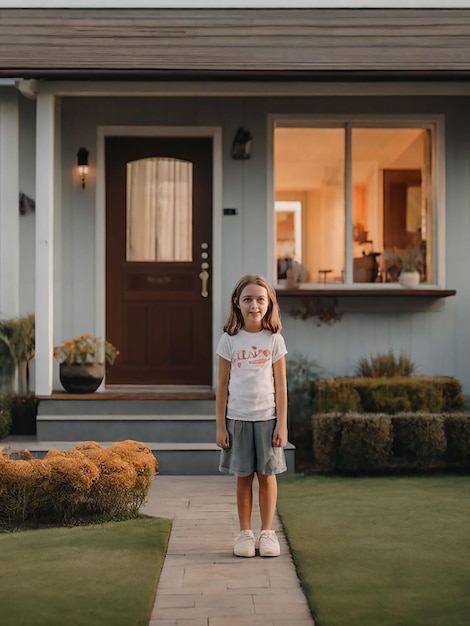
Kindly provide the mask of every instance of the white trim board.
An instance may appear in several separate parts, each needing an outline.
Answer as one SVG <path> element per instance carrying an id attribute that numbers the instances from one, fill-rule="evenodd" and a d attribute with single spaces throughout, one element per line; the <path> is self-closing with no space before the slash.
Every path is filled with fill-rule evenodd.
<path id="1" fill-rule="evenodd" d="M 242 82 L 238 83 L 224 82 L 118 82 L 62 81 L 42 82 L 34 80 L 16 79 L 16 86 L 23 94 L 33 98 L 39 93 L 49 93 L 56 96 L 95 97 L 212 97 L 306 96 L 417 96 L 466 96 L 470 95 L 470 85 L 469 81 L 453 82 L 374 82 L 334 82 L 330 83 L 298 82 L 287 83 L 279 82 Z"/>

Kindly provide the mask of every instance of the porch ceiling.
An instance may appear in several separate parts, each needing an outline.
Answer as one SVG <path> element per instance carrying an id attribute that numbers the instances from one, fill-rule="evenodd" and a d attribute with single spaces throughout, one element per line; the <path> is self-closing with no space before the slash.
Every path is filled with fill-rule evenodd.
<path id="1" fill-rule="evenodd" d="M 318 79 L 395 77 L 432 78 L 462 77 L 470 74 L 470 9 L 246 9 L 242 10 L 162 9 L 1 9 L 0 14 L 0 76 L 55 79 L 178 79 Z"/>

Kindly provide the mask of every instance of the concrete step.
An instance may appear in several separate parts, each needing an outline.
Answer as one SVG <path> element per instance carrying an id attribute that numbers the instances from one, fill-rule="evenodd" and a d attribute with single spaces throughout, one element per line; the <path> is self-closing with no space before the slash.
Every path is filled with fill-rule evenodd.
<path id="1" fill-rule="evenodd" d="M 130 439 L 141 442 L 151 449 L 158 460 L 161 475 L 205 475 L 218 474 L 220 450 L 215 444 L 215 401 L 212 396 L 202 398 L 179 395 L 172 398 L 147 398 L 143 396 L 126 396 L 114 394 L 95 394 L 85 397 L 57 394 L 52 398 L 40 398 L 36 426 L 36 437 L 22 444 L 19 438 L 7 445 L 26 448 L 39 458 L 43 457 L 49 449 L 67 450 L 84 441 L 95 441 L 106 447 L 115 441 Z M 295 447 L 289 444 L 285 449 L 289 471 L 295 472 Z"/>
<path id="2" fill-rule="evenodd" d="M 130 439 L 141 441 L 153 441 L 161 443 L 202 443 L 215 440 L 215 415 L 109 415 L 50 415 L 38 414 L 36 424 L 38 441 L 74 441 L 89 440 L 102 441 Z"/>
<path id="3" fill-rule="evenodd" d="M 94 394 L 90 398 L 70 400 L 67 395 L 61 399 L 41 399 L 38 408 L 38 416 L 69 415 L 147 415 L 153 416 L 164 415 L 215 415 L 215 400 L 209 400 L 180 399 L 170 400 L 140 399 L 114 398 L 108 399 L 105 394 Z"/>
<path id="4" fill-rule="evenodd" d="M 160 443 L 141 441 L 152 451 L 159 463 L 159 475 L 214 475 L 220 474 L 218 469 L 220 454 L 220 449 L 213 443 Z M 24 438 L 16 437 L 10 437 L 0 441 L 0 449 L 7 448 L 23 450 L 27 449 L 37 458 L 43 458 L 50 449 L 65 451 L 73 448 L 84 441 L 40 441 L 33 437 Z M 288 444 L 285 449 L 288 471 L 295 472 L 295 448 L 292 444 Z M 101 446 L 108 447 L 113 441 L 97 441 Z"/>

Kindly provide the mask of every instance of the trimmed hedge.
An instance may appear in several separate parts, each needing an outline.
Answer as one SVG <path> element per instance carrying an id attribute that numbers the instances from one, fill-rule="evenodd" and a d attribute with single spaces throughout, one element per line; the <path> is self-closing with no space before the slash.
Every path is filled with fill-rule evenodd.
<path id="1" fill-rule="evenodd" d="M 328 414 L 326 415 L 316 415 L 313 419 L 313 445 L 314 459 L 321 469 L 328 470 L 333 470 L 337 468 L 339 455 L 339 448 L 341 437 L 342 425 L 346 416 L 339 414 Z"/>
<path id="2" fill-rule="evenodd" d="M 390 378 L 343 377 L 330 380 L 321 379 L 312 382 L 312 395 L 316 413 L 350 412 L 365 413 L 379 413 L 394 414 L 402 412 L 421 411 L 431 413 L 445 413 L 466 411 L 466 399 L 461 382 L 451 377 L 415 377 Z"/>
<path id="3" fill-rule="evenodd" d="M 312 382 L 312 394 L 314 406 L 314 411 L 318 413 L 337 412 L 364 412 L 359 394 L 355 387 L 354 381 L 359 379 L 349 378 L 341 378 L 337 379 L 319 379 Z"/>
<path id="4" fill-rule="evenodd" d="M 394 415 L 379 414 L 329 413 L 313 416 L 313 446 L 314 460 L 318 468 L 323 471 L 362 472 L 399 469 L 460 468 L 470 469 L 470 414 L 403 413 Z"/>
<path id="5" fill-rule="evenodd" d="M 11 407 L 8 401 L 4 397 L 0 396 L 0 439 L 7 437 L 10 433 L 12 424 Z"/>
<path id="6" fill-rule="evenodd" d="M 36 422 L 38 406 L 39 402 L 36 396 L 32 391 L 26 394 L 20 394 L 12 393 L 6 395 L 6 401 L 10 403 L 12 420 L 10 435 L 32 435 L 36 434 Z"/>
<path id="7" fill-rule="evenodd" d="M 386 467 L 391 455 L 393 438 L 390 426 L 390 418 L 382 415 L 374 417 L 347 415 L 341 422 L 341 435 L 339 439 L 337 465 L 339 470 L 350 471 L 366 470 L 372 467 L 377 469 Z"/>
<path id="8" fill-rule="evenodd" d="M 38 405 L 38 400 L 34 393 L 30 392 L 26 394 L 18 394 L 14 392 L 9 392 L 4 394 L 0 395 L 0 439 L 7 437 L 9 435 L 32 435 L 36 434 L 36 421 Z"/>
<path id="9" fill-rule="evenodd" d="M 448 463 L 455 467 L 470 467 L 470 420 L 468 414 L 457 413 L 446 416 L 444 427 L 447 444 L 446 457 Z"/>
<path id="10" fill-rule="evenodd" d="M 399 459 L 403 459 L 412 465 L 425 469 L 434 463 L 439 459 L 443 459 L 445 454 L 447 445 L 444 427 L 444 419 L 442 415 L 422 414 L 416 413 L 414 414 L 404 414 L 392 416 L 391 421 L 394 445 L 394 456 Z"/>

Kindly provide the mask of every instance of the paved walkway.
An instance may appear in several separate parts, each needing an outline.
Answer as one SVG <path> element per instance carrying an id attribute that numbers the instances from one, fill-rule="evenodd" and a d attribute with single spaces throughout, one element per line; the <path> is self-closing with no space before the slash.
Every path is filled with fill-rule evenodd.
<path id="1" fill-rule="evenodd" d="M 142 510 L 143 513 L 173 519 L 173 527 L 167 553 L 149 626 L 287 626 L 313 626 L 313 621 L 297 577 L 284 535 L 276 518 L 276 528 L 281 546 L 281 556 L 276 558 L 239 558 L 232 555 L 233 538 L 238 531 L 238 521 L 235 497 L 235 478 L 222 476 L 157 476 L 149 494 L 149 501 Z M 259 512 L 256 506 L 254 513 L 253 531 L 259 530 Z"/>

